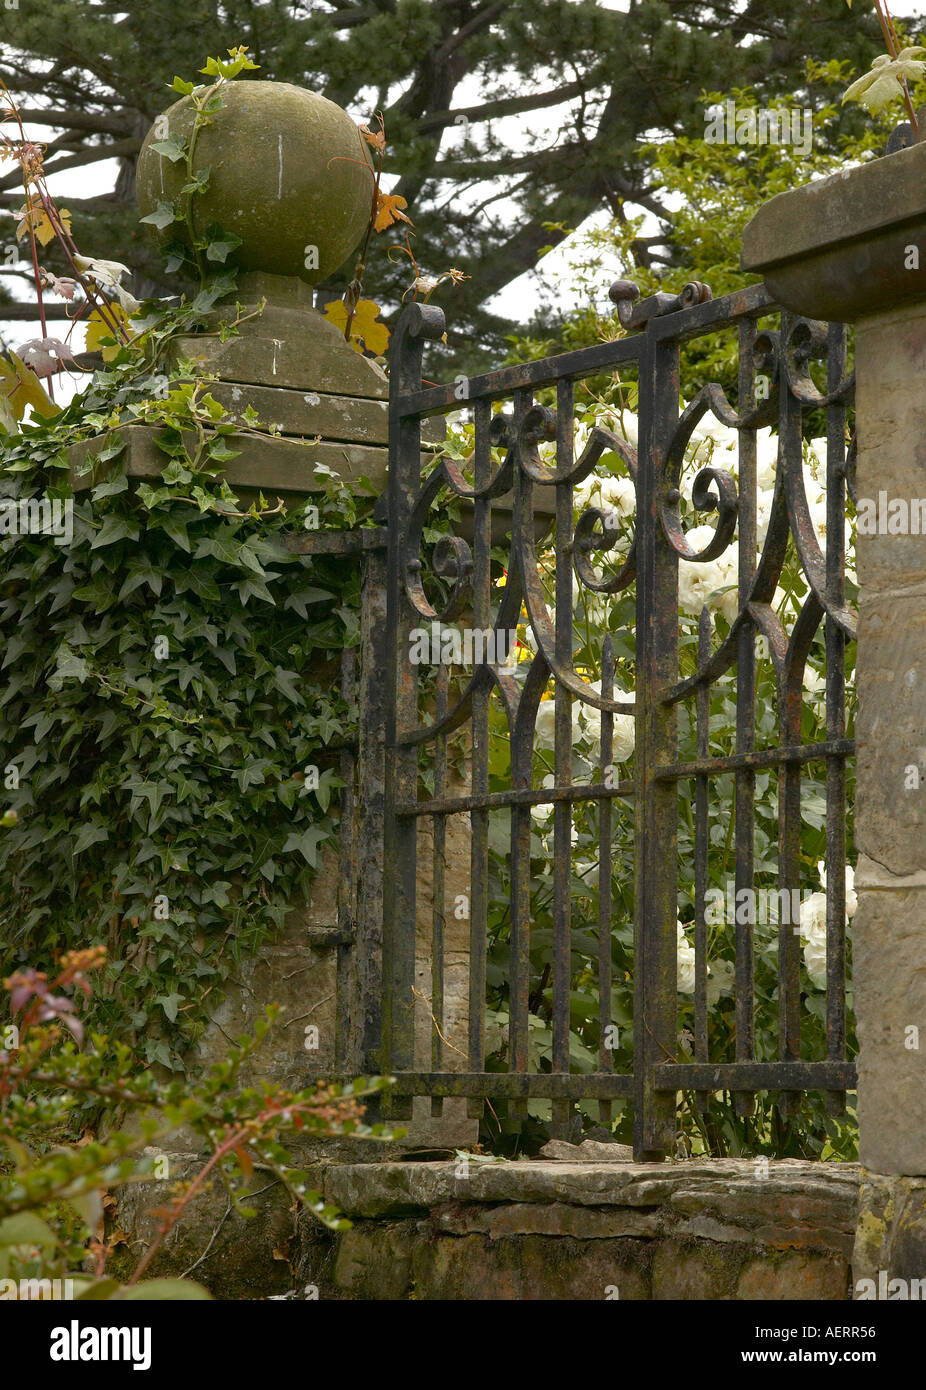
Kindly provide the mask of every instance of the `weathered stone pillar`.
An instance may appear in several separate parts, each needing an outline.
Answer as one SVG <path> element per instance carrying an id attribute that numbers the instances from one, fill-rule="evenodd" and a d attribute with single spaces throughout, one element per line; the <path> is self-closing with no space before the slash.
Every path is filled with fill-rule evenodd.
<path id="1" fill-rule="evenodd" d="M 356 351 L 315 307 L 314 286 L 331 277 L 351 256 L 366 229 L 373 182 L 359 131 L 345 111 L 320 96 L 288 84 L 247 80 L 222 87 L 222 107 L 196 137 L 195 167 L 210 167 L 208 188 L 193 199 L 191 218 L 197 236 L 215 222 L 241 239 L 226 261 L 238 271 L 236 291 L 214 305 L 201 332 L 172 341 L 169 360 L 219 378 L 208 389 L 230 414 L 245 422 L 249 408 L 275 435 L 244 432 L 229 437 L 238 454 L 225 469 L 226 480 L 245 504 L 262 493 L 271 505 L 280 497 L 292 506 L 326 487 L 325 469 L 335 470 L 348 485 L 363 476 L 383 491 L 388 457 L 388 379 L 381 365 Z M 383 719 L 378 707 L 384 664 L 385 582 L 383 549 L 370 548 L 357 537 L 344 551 L 346 563 L 364 564 L 363 637 L 355 694 L 360 708 L 359 769 L 354 795 L 345 797 L 341 852 L 325 852 L 308 903 L 294 903 L 282 931 L 241 968 L 200 1044 L 200 1063 L 214 1062 L 272 1001 L 286 1009 L 258 1058 L 262 1077 L 292 1088 L 333 1072 L 368 1073 L 378 1068 L 382 927 L 381 860 Z M 183 98 L 158 119 L 141 148 L 137 179 L 139 209 L 144 216 L 166 203 L 181 204 L 186 162 L 170 160 L 156 147 L 169 136 L 189 137 L 193 119 L 190 98 Z M 464 1001 L 469 947 L 452 936 L 454 895 L 468 890 L 468 841 L 462 852 L 456 826 L 448 835 L 444 881 L 447 910 L 449 1030 L 457 1047 L 467 1019 L 456 1005 Z M 465 1117 L 465 1101 L 448 1101 L 442 1117 L 431 1116 L 429 1100 L 418 1098 L 406 1145 L 473 1142 L 478 1128 Z M 165 463 L 149 426 L 132 424 L 120 429 L 126 443 L 116 466 L 137 481 L 156 479 Z M 429 970 L 423 945 L 417 973 L 421 1067 L 430 1067 Z M 74 448 L 71 460 L 75 490 L 96 481 L 96 455 L 113 433 Z M 427 867 L 419 912 L 419 935 L 430 931 L 432 908 Z M 189 242 L 188 226 L 174 221 L 159 236 Z M 217 332 L 222 322 L 236 318 L 235 304 L 242 306 L 236 333 Z M 427 439 L 443 438 L 442 419 L 425 431 Z M 306 1045 L 306 1025 L 317 1027 L 316 1047 Z"/>
<path id="2" fill-rule="evenodd" d="M 762 272 L 772 295 L 796 314 L 856 324 L 857 488 L 860 518 L 870 500 L 877 520 L 875 535 L 858 528 L 857 563 L 860 587 L 857 674 L 858 689 L 856 826 L 858 911 L 854 919 L 853 976 L 859 1047 L 858 1107 L 863 1178 L 853 1278 L 917 1279 L 926 1276 L 926 785 L 917 790 L 926 773 L 926 536 L 912 501 L 926 497 L 926 145 L 920 144 L 784 194 L 764 205 L 743 232 L 743 269 Z"/>

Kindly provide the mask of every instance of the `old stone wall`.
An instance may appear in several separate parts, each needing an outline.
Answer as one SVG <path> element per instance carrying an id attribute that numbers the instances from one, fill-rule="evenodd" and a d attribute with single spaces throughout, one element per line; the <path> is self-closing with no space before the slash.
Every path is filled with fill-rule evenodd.
<path id="1" fill-rule="evenodd" d="M 321 1236 L 313 1222 L 300 1222 L 295 1265 L 297 1287 L 317 1289 L 319 1298 L 370 1300 L 672 1300 L 848 1299 L 859 1180 L 857 1165 L 770 1160 L 767 1172 L 752 1159 L 652 1163 L 536 1160 L 489 1162 L 472 1159 L 468 1162 L 396 1162 L 328 1167 L 324 1193 L 350 1217 L 353 1229 L 337 1237 Z"/>

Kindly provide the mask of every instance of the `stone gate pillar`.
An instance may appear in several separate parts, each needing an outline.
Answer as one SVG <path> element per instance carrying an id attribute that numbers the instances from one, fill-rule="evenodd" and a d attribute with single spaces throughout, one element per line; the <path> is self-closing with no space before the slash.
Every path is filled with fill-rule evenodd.
<path id="1" fill-rule="evenodd" d="M 315 287 L 345 265 L 348 277 L 370 214 L 373 183 L 363 140 L 347 112 L 321 96 L 289 84 L 250 80 L 223 85 L 222 106 L 199 132 L 195 147 L 196 167 L 210 168 L 208 187 L 192 201 L 191 223 L 197 236 L 215 222 L 240 239 L 226 259 L 238 271 L 236 288 L 204 316 L 202 330 L 171 342 L 168 362 L 211 377 L 209 392 L 244 427 L 252 410 L 273 434 L 243 430 L 228 437 L 238 454 L 225 468 L 225 479 L 246 506 L 260 495 L 293 506 L 324 490 L 331 469 L 349 486 L 365 477 L 380 493 L 385 487 L 388 450 L 388 378 L 381 364 L 356 351 L 315 306 Z M 364 567 L 359 668 L 348 677 L 361 712 L 356 785 L 342 797 L 342 846 L 324 853 L 308 901 L 293 903 L 282 931 L 242 965 L 201 1040 L 198 1061 L 204 1066 L 224 1056 L 230 1040 L 249 1028 L 271 1001 L 285 1005 L 282 1017 L 256 1060 L 261 1078 L 294 1088 L 317 1076 L 369 1074 L 379 1069 L 382 925 L 382 711 L 380 706 L 385 612 L 385 530 L 298 536 L 293 549 L 335 555 Z M 189 136 L 193 120 L 190 98 L 182 98 L 161 115 L 141 146 L 136 184 L 141 215 L 184 202 L 185 163 L 172 161 L 157 147 L 170 135 Z M 97 454 L 119 434 L 124 445 L 115 466 L 135 482 L 156 480 L 166 463 L 149 425 L 129 424 L 74 447 L 69 460 L 75 492 L 99 482 Z M 446 1123 L 417 1112 L 407 1143 L 476 1141 L 475 1128 L 450 1115 Z M 460 893 L 459 876 L 451 843 L 445 890 Z M 187 224 L 175 222 L 157 235 L 190 243 Z M 424 437 L 443 439 L 444 422 L 436 419 Z M 305 1044 L 309 1024 L 317 1034 L 316 1047 Z M 353 758 L 349 754 L 344 781 L 353 782 Z M 221 326 L 238 319 L 236 332 Z"/>
<path id="2" fill-rule="evenodd" d="M 855 323 L 859 605 L 856 833 L 858 910 L 854 920 L 854 997 L 859 1041 L 858 1100 L 862 1184 L 853 1278 L 907 1279 L 926 1277 L 926 515 L 915 503 L 926 505 L 926 145 L 919 144 L 778 196 L 762 207 L 743 232 L 742 268 L 761 273 L 775 299 L 798 315 Z"/>

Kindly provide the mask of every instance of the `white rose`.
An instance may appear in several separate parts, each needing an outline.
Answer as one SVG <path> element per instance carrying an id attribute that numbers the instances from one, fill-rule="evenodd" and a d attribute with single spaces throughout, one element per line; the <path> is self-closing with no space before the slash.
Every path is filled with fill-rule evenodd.
<path id="1" fill-rule="evenodd" d="M 633 755 L 635 743 L 635 723 L 634 716 L 617 712 L 613 717 L 612 760 L 615 764 L 627 761 Z"/>
<path id="2" fill-rule="evenodd" d="M 555 700 L 551 698 L 540 703 L 538 708 L 535 725 L 535 744 L 538 748 L 547 749 L 553 749 L 555 744 Z"/>
<path id="3" fill-rule="evenodd" d="M 756 508 L 757 538 L 760 545 L 764 542 L 770 522 L 773 496 L 773 490 L 760 487 L 757 496 Z"/>
<path id="4" fill-rule="evenodd" d="M 857 908 L 857 895 L 854 884 L 854 867 L 846 863 L 845 870 L 845 897 L 846 917 L 847 921 L 853 917 Z M 827 875 L 825 861 L 819 861 L 817 865 L 818 873 L 824 892 L 827 886 Z"/>
<path id="5" fill-rule="evenodd" d="M 718 449 L 729 452 L 735 452 L 738 447 L 738 433 L 735 429 L 724 424 L 709 415 L 702 418 L 692 431 L 691 440 L 695 445 L 709 441 L 715 451 Z"/>
<path id="6" fill-rule="evenodd" d="M 690 994 L 694 992 L 695 984 L 695 950 L 686 937 L 683 925 L 679 920 L 677 924 L 677 989 L 679 993 Z"/>
<path id="7" fill-rule="evenodd" d="M 825 941 L 821 942 L 811 941 L 804 947 L 804 963 L 811 981 L 818 989 L 826 989 L 826 946 Z"/>
<path id="8" fill-rule="evenodd" d="M 616 511 L 623 517 L 630 517 L 634 515 L 636 507 L 636 491 L 633 481 L 627 477 L 621 477 L 612 475 L 602 480 L 600 492 L 602 499 L 605 503 Z"/>
<path id="9" fill-rule="evenodd" d="M 825 950 L 826 932 L 826 893 L 818 892 L 813 894 L 802 902 L 800 908 L 800 930 L 802 942 L 806 943 L 813 942 L 818 943 L 822 941 Z"/>
<path id="10" fill-rule="evenodd" d="M 725 960 L 718 960 L 709 965 L 707 984 L 707 1001 L 708 1007 L 715 1007 L 722 995 L 733 995 L 735 986 L 735 966 L 733 962 Z"/>
<path id="11" fill-rule="evenodd" d="M 771 492 L 774 487 L 777 471 L 779 437 L 769 428 L 764 428 L 757 431 L 756 436 L 757 462 L 757 480 L 759 488 Z"/>

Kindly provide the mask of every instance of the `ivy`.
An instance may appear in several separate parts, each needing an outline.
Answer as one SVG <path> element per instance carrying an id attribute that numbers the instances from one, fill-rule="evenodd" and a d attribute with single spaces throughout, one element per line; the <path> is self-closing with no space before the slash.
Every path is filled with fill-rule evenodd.
<path id="1" fill-rule="evenodd" d="M 359 640 L 359 572 L 351 561 L 295 555 L 283 541 L 310 521 L 329 530 L 359 523 L 364 506 L 332 475 L 309 509 L 256 504 L 245 511 L 220 475 L 237 428 L 208 392 L 209 381 L 161 375 L 165 344 L 215 303 L 214 285 L 188 304 L 153 315 L 133 348 L 124 348 L 67 409 L 5 438 L 0 449 L 0 478 L 10 499 L 57 499 L 72 509 L 70 543 L 49 533 L 8 535 L 0 541 L 0 627 L 3 639 L 0 728 L 4 824 L 0 846 L 0 934 L 3 975 L 27 961 L 47 968 L 63 951 L 100 944 L 108 948 L 105 987 L 93 1000 L 88 1024 L 133 1047 L 140 1060 L 182 1070 L 238 962 L 258 951 L 306 893 L 338 831 L 338 750 L 353 736 L 356 713 L 338 695 L 340 653 Z M 166 464 L 157 483 L 130 486 L 123 467 L 124 438 L 119 425 L 148 424 Z M 107 432 L 90 487 L 72 494 L 67 468 L 70 445 Z"/>

